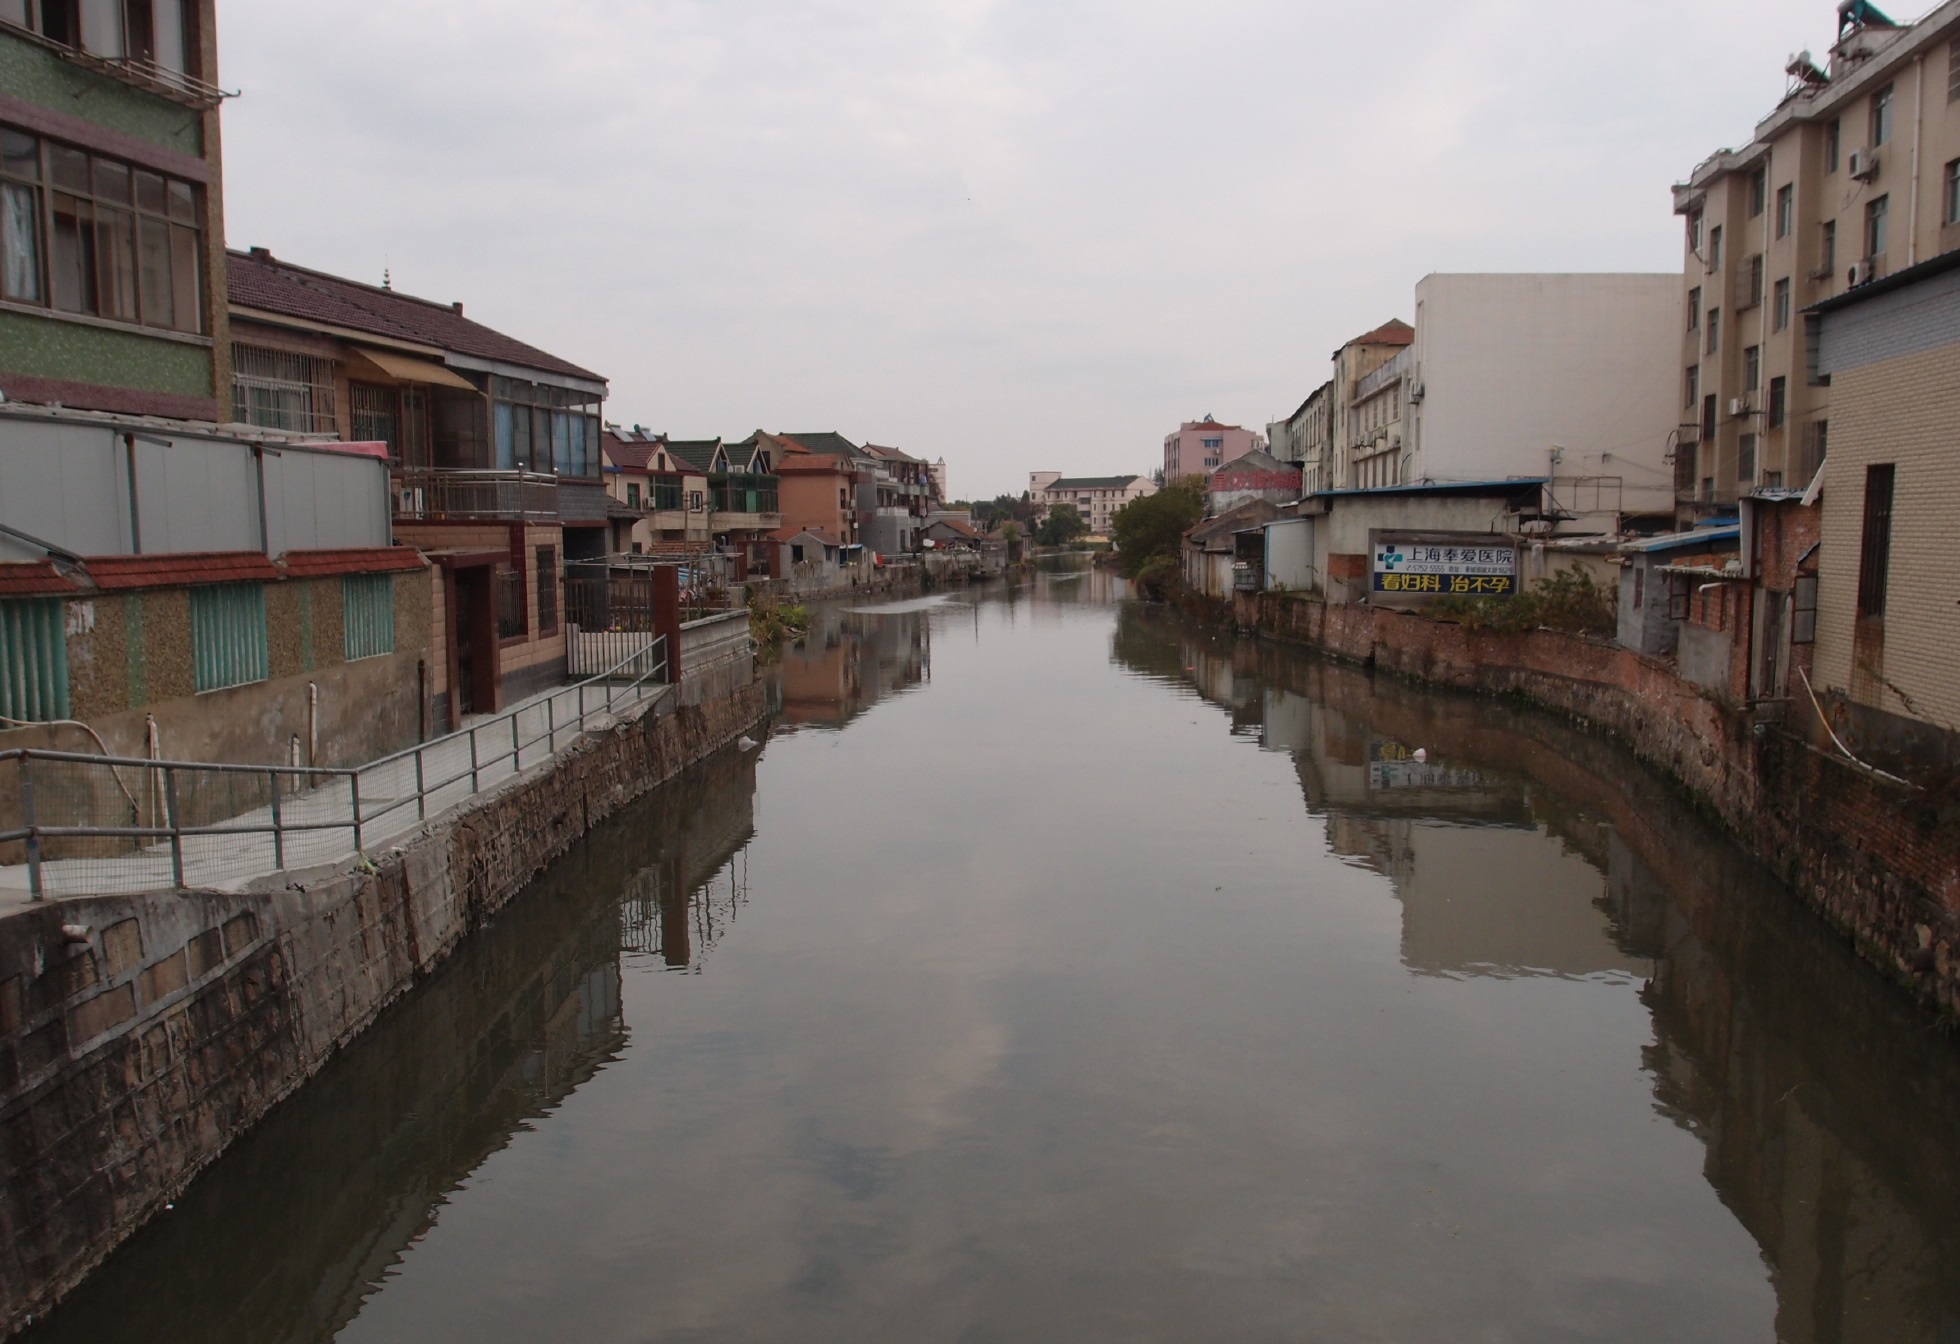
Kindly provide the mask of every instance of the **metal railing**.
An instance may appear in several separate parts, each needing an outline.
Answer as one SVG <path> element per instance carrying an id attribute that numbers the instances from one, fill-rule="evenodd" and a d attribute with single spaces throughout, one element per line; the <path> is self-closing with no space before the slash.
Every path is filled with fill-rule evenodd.
<path id="1" fill-rule="evenodd" d="M 344 861 L 548 759 L 588 731 L 596 715 L 610 717 L 664 694 L 669 661 L 665 638 L 656 637 L 605 672 L 439 738 L 354 768 L 254 765 L 119 758 L 29 749 L 0 752 L 0 770 L 13 769 L 13 795 L 0 788 L 0 890 L 24 882 L 31 899 L 234 884 L 271 873 Z"/>
<path id="2" fill-rule="evenodd" d="M 399 519 L 426 520 L 483 519 L 506 520 L 554 520 L 559 517 L 558 478 L 554 475 L 514 470 L 427 469 L 408 468 L 394 471 L 394 516 Z"/>

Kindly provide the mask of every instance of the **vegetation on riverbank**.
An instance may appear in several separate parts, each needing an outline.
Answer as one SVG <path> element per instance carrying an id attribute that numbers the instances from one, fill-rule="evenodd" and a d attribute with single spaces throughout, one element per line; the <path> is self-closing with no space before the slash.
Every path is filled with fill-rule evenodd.
<path id="1" fill-rule="evenodd" d="M 1617 630 L 1617 597 L 1611 590 L 1594 583 L 1587 572 L 1567 569 L 1546 578 L 1529 591 L 1510 597 L 1473 597 L 1445 596 L 1431 601 L 1423 614 L 1464 625 L 1473 630 L 1514 633 L 1543 628 L 1579 634 L 1614 635 Z"/>
<path id="2" fill-rule="evenodd" d="M 748 606 L 751 634 L 759 658 L 766 661 L 780 654 L 782 646 L 792 638 L 807 631 L 810 621 L 808 611 L 803 605 L 782 603 L 773 594 L 751 591 Z"/>
<path id="3" fill-rule="evenodd" d="M 1206 486 L 1202 477 L 1187 477 L 1169 484 L 1150 495 L 1132 501 L 1116 511 L 1111 520 L 1111 538 L 1117 550 L 1121 572 L 1132 581 L 1141 595 L 1159 601 L 1174 593 L 1181 580 L 1180 550 L 1184 534 L 1203 520 L 1206 506 Z"/>

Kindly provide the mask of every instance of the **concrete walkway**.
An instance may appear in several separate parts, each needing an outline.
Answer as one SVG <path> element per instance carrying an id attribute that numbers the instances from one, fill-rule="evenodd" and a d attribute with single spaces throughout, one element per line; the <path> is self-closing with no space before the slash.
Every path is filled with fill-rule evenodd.
<path id="1" fill-rule="evenodd" d="M 277 872 L 341 863 L 382 848 L 453 807 L 543 763 L 579 740 L 581 715 L 587 732 L 602 731 L 641 705 L 665 698 L 656 713 L 671 708 L 673 687 L 658 683 L 613 687 L 610 713 L 606 684 L 582 684 L 540 693 L 499 715 L 466 720 L 462 730 L 412 751 L 360 768 L 357 779 L 330 776 L 307 788 L 303 777 L 280 776 L 281 786 L 297 790 L 279 798 L 277 836 L 267 776 L 232 776 L 230 781 L 264 800 L 210 826 L 249 830 L 250 834 L 186 835 L 182 841 L 183 887 L 232 891 Z M 47 899 L 167 890 L 177 886 L 171 844 L 167 842 L 82 842 L 104 847 L 121 844 L 125 852 L 103 857 L 53 859 L 42 863 L 42 886 Z M 0 913 L 31 901 L 28 868 L 24 863 L 0 867 Z M 362 825 L 358 849 L 352 824 L 356 784 Z M 59 839 L 46 842 L 55 851 L 79 842 Z M 142 768 L 122 767 L 122 777 L 147 774 Z M 218 772 L 205 772 L 204 781 L 222 780 Z M 179 770 L 180 788 L 183 782 L 194 771 Z M 139 796 L 149 781 L 132 784 Z"/>

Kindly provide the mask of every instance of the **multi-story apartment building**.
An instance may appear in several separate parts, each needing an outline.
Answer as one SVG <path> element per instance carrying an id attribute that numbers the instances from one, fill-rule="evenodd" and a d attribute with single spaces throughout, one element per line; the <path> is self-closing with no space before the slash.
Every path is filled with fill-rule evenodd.
<path id="1" fill-rule="evenodd" d="M 1163 479 L 1168 482 L 1195 475 L 1207 476 L 1225 462 L 1233 460 L 1252 450 L 1265 448 L 1265 442 L 1259 433 L 1240 426 L 1222 424 L 1209 414 L 1200 421 L 1184 422 L 1178 431 L 1164 439 Z"/>
<path id="2" fill-rule="evenodd" d="M 0 3 L 0 276 L 0 390 L 12 401 L 204 422 L 225 420 L 230 392 L 214 0 L 124 0 L 84 3 Z"/>
<path id="3" fill-rule="evenodd" d="M 1412 344 L 1416 334 L 1410 325 L 1397 319 L 1349 341 L 1334 353 L 1328 408 L 1328 432 L 1325 441 L 1325 456 L 1317 471 L 1313 463 L 1303 463 L 1303 484 L 1309 489 L 1355 488 L 1356 483 L 1351 465 L 1358 443 L 1367 454 L 1375 451 L 1369 436 L 1358 429 L 1357 402 L 1362 382 Z"/>
<path id="4" fill-rule="evenodd" d="M 1050 508 L 1057 504 L 1073 506 L 1088 525 L 1092 535 L 1107 536 L 1115 512 L 1131 501 L 1154 493 L 1157 487 L 1149 477 L 1130 475 L 1095 478 L 1068 478 L 1052 472 L 1031 473 L 1030 497 L 1036 508 L 1038 518 L 1046 517 Z"/>
<path id="5" fill-rule="evenodd" d="M 1278 460 L 1295 464 L 1303 469 L 1307 493 L 1325 487 L 1322 474 L 1331 457 L 1331 404 L 1333 384 L 1331 379 L 1312 392 L 1288 419 L 1268 425 L 1269 451 Z"/>
<path id="6" fill-rule="evenodd" d="M 1861 0 L 1840 5 L 1839 32 L 1822 69 L 1805 54 L 1790 62 L 1788 94 L 1742 148 L 1717 151 L 1674 190 L 1676 212 L 1684 219 L 1684 273 L 1680 303 L 1679 440 L 1673 481 L 1683 521 L 1731 506 L 1737 495 L 1757 486 L 1802 486 L 1815 475 L 1830 442 L 1830 388 L 1806 372 L 1806 307 L 1960 246 L 1960 0 L 1949 0 L 1913 25 L 1898 25 Z"/>

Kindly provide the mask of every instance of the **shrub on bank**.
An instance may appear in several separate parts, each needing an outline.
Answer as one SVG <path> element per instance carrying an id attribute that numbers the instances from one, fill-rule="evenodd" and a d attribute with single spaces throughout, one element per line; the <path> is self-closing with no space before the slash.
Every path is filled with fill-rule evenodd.
<path id="1" fill-rule="evenodd" d="M 1617 631 L 1617 594 L 1593 582 L 1589 573 L 1567 569 L 1540 581 L 1532 590 L 1510 597 L 1445 596 L 1429 603 L 1424 614 L 1465 625 L 1474 630 L 1514 633 L 1543 628 L 1581 634 L 1612 635 Z"/>
<path id="2" fill-rule="evenodd" d="M 792 635 L 800 635 L 809 628 L 808 610 L 802 605 L 781 603 L 774 595 L 751 590 L 748 606 L 751 635 L 758 652 L 765 657 L 775 654 Z"/>

